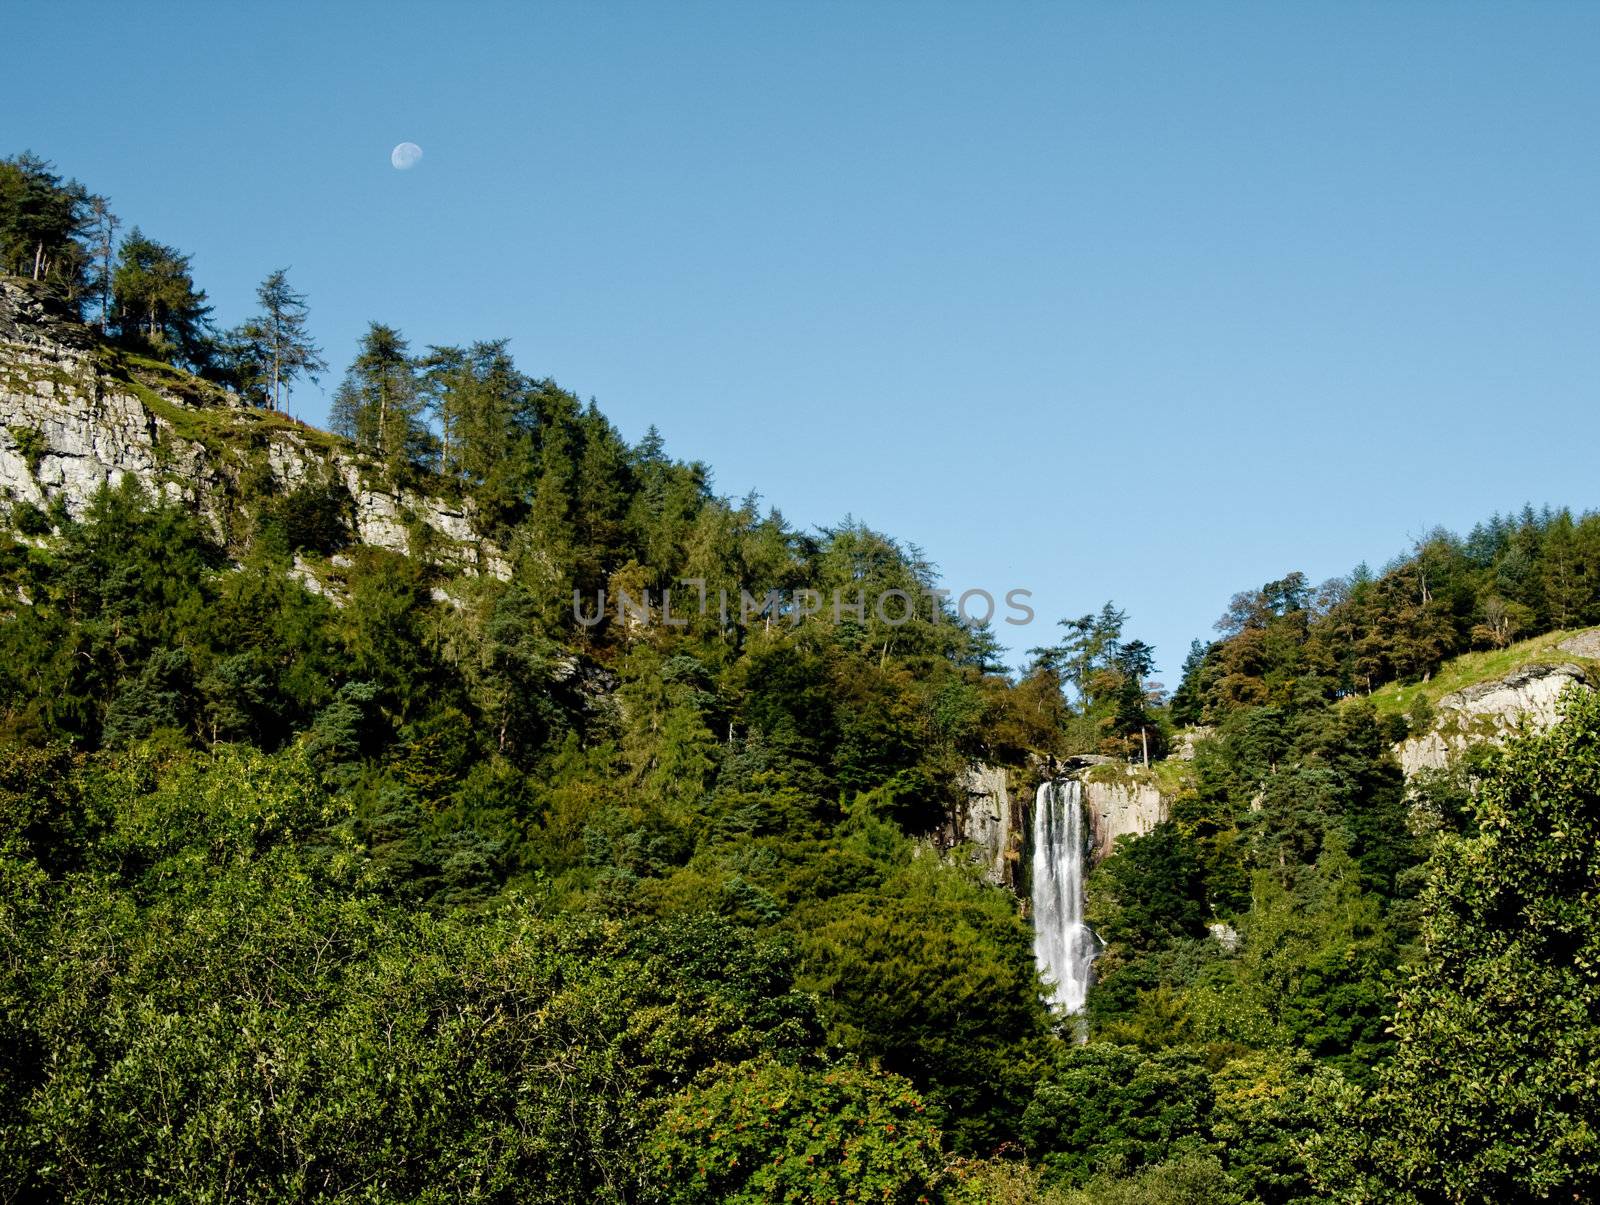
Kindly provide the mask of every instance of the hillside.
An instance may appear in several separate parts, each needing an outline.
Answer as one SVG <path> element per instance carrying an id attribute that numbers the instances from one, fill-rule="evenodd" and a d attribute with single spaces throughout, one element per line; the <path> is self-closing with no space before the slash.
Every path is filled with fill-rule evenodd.
<path id="1" fill-rule="evenodd" d="M 331 495 L 355 542 L 403 553 L 419 547 L 417 525 L 427 529 L 429 552 L 468 572 L 508 573 L 499 551 L 473 531 L 470 500 L 448 497 L 447 482 L 420 472 L 401 484 L 383 480 L 382 469 L 343 440 L 273 411 L 245 404 L 237 395 L 181 369 L 106 343 L 23 281 L 0 278 L 0 490 L 9 502 L 45 513 L 58 505 L 70 517 L 81 518 L 99 488 L 131 477 L 151 496 L 177 501 L 205 520 L 216 539 L 242 544 L 263 500 L 278 494 Z"/>
<path id="2" fill-rule="evenodd" d="M 1600 669 L 1600 628 L 1558 630 L 1512 644 L 1505 648 L 1466 653 L 1445 662 L 1426 681 L 1407 683 L 1389 683 L 1367 698 L 1378 713 L 1385 716 L 1404 716 L 1416 709 L 1418 699 L 1426 700 L 1429 707 L 1436 710 L 1447 697 L 1478 686 L 1502 680 L 1529 666 L 1571 664 L 1590 674 Z"/>
<path id="3" fill-rule="evenodd" d="M 0 933 L 0 1189 L 21 1199 L 290 1199 L 684 1202 L 844 1199 L 960 1202 L 1158 1200 L 1288 1205 L 1452 1173 L 1471 1109 L 1430 1130 L 1437 1098 L 1482 1100 L 1531 1075 L 1576 1084 L 1534 1122 L 1497 1103 L 1497 1140 L 1581 1200 L 1593 1170 L 1555 1140 L 1581 1140 L 1597 1080 L 1583 1020 L 1600 990 L 1573 943 L 1593 942 L 1592 867 L 1600 711 L 1560 689 L 1593 673 L 1600 520 L 1558 512 L 1492 521 L 1464 541 L 1440 532 L 1376 577 L 1361 570 L 1313 592 L 1297 574 L 1239 595 L 1169 702 L 1147 682 L 1154 656 L 1114 605 L 1067 621 L 1019 672 L 997 665 L 993 635 L 951 610 L 923 557 L 864 525 L 796 532 L 774 511 L 714 495 L 706 465 L 669 458 L 659 434 L 629 445 L 594 405 L 516 367 L 502 340 L 412 354 L 400 333 L 374 323 L 339 385 L 342 436 L 314 430 L 225 385 L 201 348 L 180 368 L 128 333 L 103 339 L 33 284 L 0 280 L 0 591 Z M 1060 995 L 1039 940 L 1070 932 L 1076 997 Z M 1524 700 L 1537 702 L 1543 737 L 1512 732 Z M 1470 1041 L 1478 1061 L 1459 1067 L 1433 1051 Z M 1476 961 L 1509 941 L 1515 965 Z M 899 619 L 868 599 L 910 602 Z"/>

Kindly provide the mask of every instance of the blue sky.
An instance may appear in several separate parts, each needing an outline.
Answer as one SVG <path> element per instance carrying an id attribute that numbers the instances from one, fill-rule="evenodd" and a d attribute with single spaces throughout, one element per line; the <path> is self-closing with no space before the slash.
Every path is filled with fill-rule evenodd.
<path id="1" fill-rule="evenodd" d="M 417 346 L 508 336 L 523 368 L 595 398 L 630 439 L 657 423 L 675 455 L 709 461 L 720 493 L 760 493 L 802 527 L 853 516 L 924 548 L 953 588 L 1032 589 L 1041 622 L 1004 635 L 1018 651 L 1052 638 L 1047 621 L 1116 600 L 1158 652 L 1170 686 L 1189 639 L 1205 635 L 1233 592 L 1299 568 L 1316 580 L 1390 557 L 1435 523 L 1458 528 L 1526 501 L 1595 507 L 1600 374 L 1600 6 L 1589 4 L 925 4 L 871 3 L 387 5 L 35 5 L 6 17 L 11 54 L 0 82 L 0 153 L 31 147 L 112 200 L 125 221 L 188 251 L 225 324 L 245 317 L 260 277 L 288 264 L 335 372 L 293 404 L 315 422 L 368 320 L 398 325 Z M 425 148 L 420 166 L 397 173 L 387 155 L 403 139 Z"/>

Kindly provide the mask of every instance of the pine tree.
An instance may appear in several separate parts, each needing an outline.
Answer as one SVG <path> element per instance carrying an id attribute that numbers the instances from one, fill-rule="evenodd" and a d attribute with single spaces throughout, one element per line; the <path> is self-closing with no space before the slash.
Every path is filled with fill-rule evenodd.
<path id="1" fill-rule="evenodd" d="M 196 290 L 190 269 L 190 257 L 147 237 L 136 227 L 122 244 L 112 279 L 112 323 L 124 338 L 143 341 L 162 354 L 171 355 L 197 366 L 208 356 L 207 322 L 210 311 L 204 290 Z"/>
<path id="2" fill-rule="evenodd" d="M 468 347 L 432 347 L 423 362 L 422 389 L 441 438 L 440 471 L 479 486 L 496 478 L 507 461 L 526 449 L 527 439 L 537 425 L 528 378 L 517 369 L 507 348 L 507 339 L 477 342 Z"/>
<path id="3" fill-rule="evenodd" d="M 57 175 L 53 164 L 27 151 L 12 158 L 0 159 L 0 271 L 51 283 L 63 295 L 76 302 L 83 283 L 87 254 L 78 242 L 88 216 L 89 196 L 82 185 Z"/>
<path id="4" fill-rule="evenodd" d="M 382 458 L 392 469 L 411 462 L 426 434 L 419 420 L 421 399 L 413 360 L 407 342 L 395 328 L 373 322 L 361 340 L 357 354 L 336 393 L 331 412 L 332 429 Z"/>
<path id="5" fill-rule="evenodd" d="M 296 291 L 289 285 L 285 269 L 278 269 L 270 274 L 256 289 L 261 312 L 239 329 L 239 340 L 248 359 L 261 365 L 263 400 L 268 409 L 282 410 L 283 392 L 301 375 L 315 383 L 327 366 L 320 356 L 320 349 L 306 332 L 308 314 L 305 295 Z"/>
<path id="6" fill-rule="evenodd" d="M 109 332 L 112 316 L 114 258 L 116 251 L 116 233 L 122 222 L 110 209 L 108 199 L 98 194 L 89 198 L 89 216 L 88 231 L 94 266 L 93 282 L 99 305 L 98 324 L 102 335 Z"/>

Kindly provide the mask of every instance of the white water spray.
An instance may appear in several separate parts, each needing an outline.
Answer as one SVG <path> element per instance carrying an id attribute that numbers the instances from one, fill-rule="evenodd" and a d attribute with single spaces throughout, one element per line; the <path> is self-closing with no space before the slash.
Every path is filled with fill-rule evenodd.
<path id="1" fill-rule="evenodd" d="M 1081 784 L 1075 780 L 1042 782 L 1036 795 L 1032 824 L 1033 849 L 1031 870 L 1035 957 L 1051 990 L 1050 1003 L 1055 1010 L 1066 1015 L 1080 1014 L 1084 1008 L 1098 942 L 1084 921 L 1084 873 L 1087 851 Z"/>

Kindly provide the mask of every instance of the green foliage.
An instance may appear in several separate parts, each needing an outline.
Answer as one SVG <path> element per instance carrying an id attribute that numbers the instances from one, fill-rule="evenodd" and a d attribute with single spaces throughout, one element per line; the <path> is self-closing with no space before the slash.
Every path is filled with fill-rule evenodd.
<path id="1" fill-rule="evenodd" d="M 36 536 L 47 535 L 52 532 L 52 524 L 48 515 L 37 506 L 23 499 L 12 506 L 9 518 L 12 526 L 18 534 L 26 536 Z"/>
<path id="2" fill-rule="evenodd" d="M 1191 1053 L 1172 1051 L 1150 1057 L 1118 1046 L 1095 1044 L 1071 1050 L 1062 1060 L 1061 1068 L 1037 1089 L 1023 1119 L 1023 1130 L 1029 1149 L 1037 1153 L 1054 1176 L 1068 1183 L 1080 1184 L 1101 1170 L 1121 1175 L 1203 1146 L 1203 1127 L 1213 1104 L 1209 1075 Z"/>
<path id="3" fill-rule="evenodd" d="M 307 330 L 308 313 L 305 297 L 288 284 L 286 268 L 270 273 L 256 290 L 261 312 L 224 336 L 223 342 L 232 362 L 232 383 L 253 402 L 275 410 L 283 408 L 284 391 L 301 375 L 315 383 L 319 373 L 327 368 Z"/>
<path id="4" fill-rule="evenodd" d="M 871 891 L 837 893 L 798 914 L 805 985 L 819 993 L 834 1041 L 911 1080 L 929 1094 L 958 1150 L 985 1151 L 1012 1135 L 1029 1087 L 1047 1057 L 1046 1026 L 1029 933 L 1000 893 L 916 860 Z"/>
<path id="5" fill-rule="evenodd" d="M 1173 801 L 1171 822 L 1120 846 L 1090 877 L 1090 918 L 1105 943 L 1089 1008 L 1098 1034 L 1153 1050 L 1191 1042 L 1225 1054 L 1242 1046 L 1309 1054 L 1359 1083 L 1369 1083 L 1393 1046 L 1386 1032 L 1400 960 L 1415 923 L 1412 899 L 1427 841 L 1414 830 L 1400 775 L 1389 754 L 1383 725 L 1368 706 L 1237 709 L 1197 754 L 1193 787 Z M 1206 924 L 1219 924 L 1237 948 L 1225 949 L 1204 932 Z"/>
<path id="6" fill-rule="evenodd" d="M 1053 674 L 1065 685 L 1070 685 L 1077 704 L 1077 723 L 1068 725 L 1075 744 L 1116 756 L 1147 761 L 1165 751 L 1162 727 L 1151 706 L 1160 700 L 1159 690 L 1147 682 L 1154 665 L 1154 649 L 1139 639 L 1123 641 L 1122 634 L 1127 615 L 1107 601 L 1100 613 L 1059 621 L 1069 633 L 1060 644 L 1030 650 L 1035 659 L 1035 671 Z"/>
<path id="7" fill-rule="evenodd" d="M 694 1202 L 745 1203 L 791 1201 L 864 1200 L 910 1203 L 927 1200 L 942 1172 L 940 1134 L 912 1086 L 895 1076 L 847 1066 L 813 1072 L 772 1062 L 733 1067 L 705 1085 L 690 1089 L 672 1100 L 648 1145 L 647 1177 L 656 1186 L 644 1199 L 687 1205 Z"/>
<path id="8" fill-rule="evenodd" d="M 196 368 L 203 366 L 209 357 L 208 318 L 210 311 L 204 290 L 196 288 L 191 274 L 189 256 L 145 236 L 136 226 L 123 242 L 112 278 L 112 323 L 124 339 Z"/>
<path id="9" fill-rule="evenodd" d="M 1218 626 L 1222 640 L 1191 650 L 1177 695 L 1181 722 L 1218 722 L 1239 708 L 1294 705 L 1371 693 L 1387 683 L 1427 678 L 1449 657 L 1475 649 L 1502 650 L 1515 639 L 1555 629 L 1600 624 L 1600 515 L 1526 508 L 1519 516 L 1495 517 L 1463 538 L 1436 529 L 1376 578 L 1365 566 L 1314 591 L 1299 572 L 1236 596 Z"/>
<path id="10" fill-rule="evenodd" d="M 48 444 L 42 432 L 35 428 L 23 426 L 15 426 L 8 429 L 16 448 L 27 464 L 30 474 L 36 473 L 40 462 L 48 449 Z"/>
<path id="11" fill-rule="evenodd" d="M 1378 899 L 1361 889 L 1358 868 L 1337 844 L 1289 891 L 1268 871 L 1257 875 L 1255 904 L 1241 926 L 1241 952 L 1209 986 L 1200 1005 L 1217 1040 L 1254 1034 L 1267 1043 L 1287 1045 L 1317 1056 L 1356 1080 L 1369 1079 L 1372 1067 L 1387 1057 L 1392 1043 L 1386 1032 L 1399 956 L 1398 942 Z"/>
<path id="12" fill-rule="evenodd" d="M 394 474 L 427 457 L 431 436 L 420 420 L 422 405 L 416 370 L 407 342 L 395 328 L 374 322 L 362 337 L 356 355 L 335 394 L 330 412 L 331 428 L 384 463 Z"/>
<path id="13" fill-rule="evenodd" d="M 1600 1141 L 1594 1129 L 1600 1094 L 1600 930 L 1593 902 L 1600 889 L 1600 702 L 1587 692 L 1569 699 L 1565 720 L 1547 735 L 1515 741 L 1475 801 L 1476 834 L 1441 838 L 1423 897 L 1422 947 L 1415 970 L 1399 995 L 1395 1020 L 1396 1054 L 1371 1098 L 1331 1097 L 1332 1134 L 1318 1149 L 1321 1172 L 1364 1200 L 1497 1201 L 1592 1198 L 1600 1188 Z"/>
<path id="14" fill-rule="evenodd" d="M 1237 1189 L 1215 1157 L 1189 1156 L 1144 1169 L 1129 1177 L 1101 1176 L 1080 1190 L 1061 1194 L 1060 1205 L 1245 1205 L 1251 1198 Z"/>
<path id="15" fill-rule="evenodd" d="M 0 160 L 0 272 L 42 282 L 55 295 L 75 305 L 86 284 L 89 255 L 79 238 L 86 234 L 90 218 L 90 197 L 82 185 L 57 175 L 53 164 L 29 152 Z"/>
<path id="16" fill-rule="evenodd" d="M 264 539 L 280 538 L 285 552 L 309 551 L 329 556 L 350 544 L 352 532 L 351 497 L 339 483 L 302 482 L 284 495 L 263 501 L 260 519 L 260 534 Z"/>
<path id="17" fill-rule="evenodd" d="M 1297 1148 L 1320 1123 L 1307 1098 L 1322 1083 L 1304 1060 L 1273 1054 L 1248 1054 L 1211 1069 L 1212 1060 L 1197 1049 L 1176 1048 L 1152 1054 L 1113 1045 L 1093 1044 L 1071 1050 L 1035 1093 L 1022 1122 L 1028 1149 L 1061 1201 L 1099 1200 L 1302 1203 L 1316 1199 Z M 1078 1185 L 1083 1196 L 1063 1190 Z"/>
<path id="18" fill-rule="evenodd" d="M 14 762 L 4 776 L 0 867 L 8 886 L 0 919 L 11 939 L 2 979 L 8 1119 L 0 1138 L 7 1195 L 213 1199 L 322 1197 L 546 1200 L 619 1200 L 636 1152 L 669 1094 L 722 1064 L 807 1057 L 819 1037 L 808 1000 L 789 987 L 787 950 L 707 918 L 631 928 L 543 921 L 518 900 L 476 918 L 437 918 L 395 910 L 363 886 L 363 852 L 338 835 L 342 807 L 301 760 L 232 750 L 200 762 L 141 753 L 57 785 L 58 762 Z M 78 814 L 105 828 L 80 867 L 42 863 L 33 851 L 51 845 L 51 812 L 82 793 Z M 81 837 L 82 817 L 65 830 Z"/>
<path id="19" fill-rule="evenodd" d="M 1194 844 L 1185 838 L 1173 824 L 1160 824 L 1147 835 L 1120 842 L 1117 850 L 1097 868 L 1091 889 L 1090 923 L 1102 940 L 1135 954 L 1144 953 L 1180 938 L 1202 936 L 1209 913 L 1205 898 L 1204 872 Z"/>

